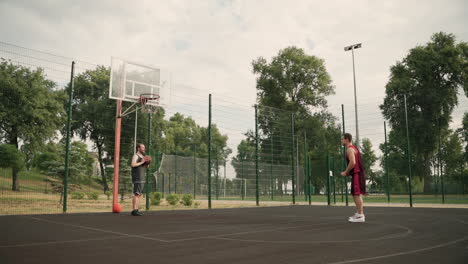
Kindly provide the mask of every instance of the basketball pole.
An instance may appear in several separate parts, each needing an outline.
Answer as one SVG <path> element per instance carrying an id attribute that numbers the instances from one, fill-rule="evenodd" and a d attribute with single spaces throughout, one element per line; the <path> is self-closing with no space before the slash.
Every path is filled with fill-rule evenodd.
<path id="1" fill-rule="evenodd" d="M 119 210 L 117 209 L 118 205 L 118 192 L 119 182 L 120 148 L 121 134 L 122 104 L 122 100 L 117 100 L 116 109 L 116 115 L 115 136 L 114 159 L 114 171 L 113 194 L 113 202 L 112 211 L 116 214 Z"/>

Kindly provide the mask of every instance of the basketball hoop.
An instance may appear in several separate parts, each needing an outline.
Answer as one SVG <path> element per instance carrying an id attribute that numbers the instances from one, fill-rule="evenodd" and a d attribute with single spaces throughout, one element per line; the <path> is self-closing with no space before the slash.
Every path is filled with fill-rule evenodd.
<path id="1" fill-rule="evenodd" d="M 159 106 L 158 105 L 160 96 L 157 94 L 153 94 L 147 93 L 149 94 L 141 94 L 139 98 L 140 108 L 143 113 L 150 113 L 154 114 L 158 112 Z M 155 101 L 155 102 L 151 104 L 147 104 L 148 102 L 149 101 Z"/>

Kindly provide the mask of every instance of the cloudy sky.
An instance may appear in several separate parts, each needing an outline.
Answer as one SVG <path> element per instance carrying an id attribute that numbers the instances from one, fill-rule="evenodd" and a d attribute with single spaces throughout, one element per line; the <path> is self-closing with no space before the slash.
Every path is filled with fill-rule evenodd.
<path id="1" fill-rule="evenodd" d="M 154 1 L 81 0 L 77 1 L 53 0 L 30 1 L 14 0 L 0 0 L 0 41 L 80 59 L 98 64 L 109 65 L 111 56 L 118 56 L 165 68 L 172 72 L 174 85 L 174 109 L 191 113 L 200 122 L 206 122 L 205 108 L 194 110 L 195 105 L 206 105 L 207 92 L 212 92 L 214 100 L 224 112 L 216 117 L 224 132 L 232 134 L 231 148 L 237 144 L 236 135 L 240 138 L 250 117 L 243 119 L 243 112 L 255 102 L 255 77 L 252 73 L 251 62 L 260 56 L 270 59 L 281 49 L 293 45 L 304 49 L 307 53 L 324 59 L 336 89 L 336 94 L 328 98 L 330 109 L 333 113 L 340 114 L 340 105 L 344 103 L 346 110 L 346 121 L 351 132 L 354 128 L 353 83 L 351 54 L 343 51 L 343 47 L 355 43 L 363 43 L 363 48 L 356 51 L 356 68 L 361 135 L 371 138 L 375 145 L 383 140 L 383 122 L 378 106 L 382 102 L 390 66 L 403 58 L 412 47 L 426 43 L 434 32 L 443 31 L 455 34 L 459 41 L 468 41 L 468 4 L 467 0 L 439 1 L 430 0 L 418 1 L 298 1 L 261 0 L 239 1 L 220 0 L 192 1 Z M 460 116 L 468 108 L 465 103 L 455 114 Z"/>

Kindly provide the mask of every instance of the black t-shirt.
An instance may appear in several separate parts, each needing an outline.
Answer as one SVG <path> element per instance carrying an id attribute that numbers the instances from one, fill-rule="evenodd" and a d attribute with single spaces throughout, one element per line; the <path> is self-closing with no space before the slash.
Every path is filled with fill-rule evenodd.
<path id="1" fill-rule="evenodd" d="M 146 168 L 145 164 L 143 164 L 141 165 L 136 167 L 132 167 L 131 173 L 132 175 L 132 182 L 135 183 L 145 183 L 146 173 Z M 144 156 L 140 156 L 136 154 L 135 154 L 137 157 L 137 163 L 140 163 L 143 159 Z"/>

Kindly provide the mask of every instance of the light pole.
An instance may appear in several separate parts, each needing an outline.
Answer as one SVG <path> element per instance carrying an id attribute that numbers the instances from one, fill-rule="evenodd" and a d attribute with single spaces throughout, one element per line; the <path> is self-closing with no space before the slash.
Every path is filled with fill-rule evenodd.
<path id="1" fill-rule="evenodd" d="M 343 50 L 347 51 L 351 50 L 352 51 L 353 71 L 354 89 L 355 109 L 356 130 L 356 147 L 360 148 L 359 147 L 359 137 L 358 118 L 357 102 L 356 87 L 356 81 L 355 72 L 354 53 L 354 49 L 357 49 L 362 47 L 362 43 L 357 44 L 351 45 L 343 48 L 345 49 Z"/>

